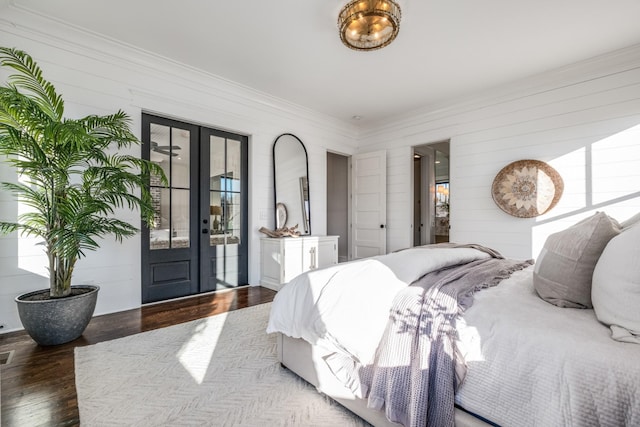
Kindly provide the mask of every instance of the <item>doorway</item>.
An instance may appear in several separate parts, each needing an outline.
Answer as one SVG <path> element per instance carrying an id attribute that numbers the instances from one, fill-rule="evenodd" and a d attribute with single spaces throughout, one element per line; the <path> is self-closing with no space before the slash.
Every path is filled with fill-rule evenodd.
<path id="1" fill-rule="evenodd" d="M 339 236 L 339 262 L 386 254 L 386 150 L 361 153 L 348 156 L 327 152 L 327 234 Z"/>
<path id="2" fill-rule="evenodd" d="M 327 152 L 327 235 L 335 235 L 339 236 L 338 243 L 338 262 L 344 262 L 349 260 L 349 167 L 350 157 L 330 152 Z"/>
<path id="3" fill-rule="evenodd" d="M 427 244 L 448 242 L 450 226 L 450 184 L 449 179 L 450 157 L 450 144 L 448 140 L 440 142 L 422 145 L 414 147 L 413 156 L 413 200 L 413 245 L 418 246 Z"/>
<path id="4" fill-rule="evenodd" d="M 155 212 L 154 223 L 142 229 L 142 302 L 146 303 L 244 285 L 248 283 L 247 194 L 248 137 L 146 114 L 142 114 L 143 157 L 160 165 L 168 178 L 168 185 L 163 185 L 157 177 L 151 177 L 150 184 Z"/>

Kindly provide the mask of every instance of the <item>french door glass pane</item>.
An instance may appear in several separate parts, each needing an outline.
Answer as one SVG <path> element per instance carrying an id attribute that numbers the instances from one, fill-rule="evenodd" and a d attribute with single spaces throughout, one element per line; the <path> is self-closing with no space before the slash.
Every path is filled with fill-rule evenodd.
<path id="1" fill-rule="evenodd" d="M 240 243 L 240 238 L 241 214 L 242 214 L 240 193 L 227 192 L 225 195 L 225 201 L 224 205 L 226 210 L 225 215 L 226 221 L 224 225 L 225 227 L 225 234 L 228 236 L 227 243 L 234 244 Z"/>
<path id="2" fill-rule="evenodd" d="M 171 191 L 171 211 L 172 241 L 171 248 L 186 248 L 190 246 L 190 241 L 189 234 L 190 229 L 189 224 L 190 213 L 189 204 L 189 190 L 173 189 Z"/>
<path id="3" fill-rule="evenodd" d="M 150 151 L 150 159 L 155 163 L 159 164 L 168 178 L 171 177 L 170 168 L 170 161 L 168 161 L 168 157 L 170 157 L 171 133 L 170 127 L 152 123 L 150 127 L 151 146 Z"/>
<path id="4" fill-rule="evenodd" d="M 164 188 L 152 187 L 153 202 L 156 213 L 154 215 L 157 219 L 153 227 L 150 231 L 150 247 L 152 250 L 163 249 L 168 249 L 170 245 L 171 230 L 170 229 L 170 210 L 169 206 L 170 194 L 168 189 Z"/>
<path id="5" fill-rule="evenodd" d="M 189 229 L 189 213 L 190 145 L 190 131 L 152 123 L 150 123 L 150 160 L 160 166 L 169 180 L 169 187 L 163 187 L 157 176 L 152 176 L 150 184 L 155 212 L 153 226 L 150 231 L 150 246 L 151 250 L 175 248 L 188 248 L 190 244 Z"/>
<path id="6" fill-rule="evenodd" d="M 186 248 L 190 246 L 190 242 L 189 233 L 190 229 L 189 222 L 189 190 L 172 190 L 163 188 L 158 191 L 154 192 L 154 202 L 159 208 L 159 221 L 154 228 L 150 230 L 150 249 Z M 155 201 L 156 193 L 158 197 L 157 202 Z"/>
<path id="7" fill-rule="evenodd" d="M 222 254 L 216 257 L 216 268 L 213 273 L 218 283 L 225 287 L 234 287 L 239 285 L 238 280 L 238 275 L 240 267 L 239 264 L 239 258 L 237 253 L 234 249 L 238 246 L 225 246 L 221 252 Z"/>
<path id="8" fill-rule="evenodd" d="M 225 162 L 225 139 L 217 136 L 210 136 L 210 174 L 212 186 L 211 185 L 211 190 L 221 190 L 220 185 L 220 177 L 224 176 L 226 167 Z"/>
<path id="9" fill-rule="evenodd" d="M 190 136 L 190 132 L 186 130 L 175 128 L 172 129 L 171 147 L 170 156 L 166 156 L 171 160 L 171 187 L 187 189 L 189 188 L 190 170 L 190 147 L 189 142 Z"/>
<path id="10" fill-rule="evenodd" d="M 227 191 L 240 192 L 241 190 L 242 165 L 241 148 L 241 142 L 237 140 L 227 139 L 226 152 L 227 161 L 226 174 L 234 179 L 232 189 L 231 187 L 224 189 Z"/>
<path id="11" fill-rule="evenodd" d="M 241 208 L 242 210 L 240 193 L 241 189 L 242 166 L 241 145 L 240 141 L 210 135 L 210 207 L 212 226 L 212 235 L 217 237 L 211 239 L 211 245 L 236 244 L 240 243 Z"/>
<path id="12" fill-rule="evenodd" d="M 222 223 L 222 210 L 220 196 L 220 192 L 216 191 L 210 191 L 210 214 L 211 234 L 223 234 Z"/>

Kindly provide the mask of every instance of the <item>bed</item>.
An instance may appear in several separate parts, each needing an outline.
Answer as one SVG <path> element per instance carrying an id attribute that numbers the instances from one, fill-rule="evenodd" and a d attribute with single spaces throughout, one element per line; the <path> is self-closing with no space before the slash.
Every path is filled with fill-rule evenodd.
<path id="1" fill-rule="evenodd" d="M 394 412 L 395 398 L 405 384 L 386 373 L 409 364 L 404 356 L 391 363 L 402 351 L 391 345 L 391 359 L 385 359 L 385 347 L 401 334 L 392 324 L 400 294 L 425 295 L 425 291 L 412 289 L 426 277 L 435 273 L 438 280 L 463 265 L 484 264 L 500 256 L 493 251 L 474 245 L 430 245 L 305 273 L 284 286 L 274 300 L 267 333 L 278 333 L 278 357 L 282 364 L 370 423 L 376 426 L 408 425 L 505 426 L 601 425 L 605 426 L 640 425 L 640 339 L 640 331 L 630 331 L 631 339 L 614 340 L 614 326 L 603 323 L 594 294 L 595 310 L 552 304 L 539 293 L 534 278 L 545 273 L 538 265 L 510 259 L 510 272 L 500 271 L 496 281 L 486 280 L 462 291 L 456 305 L 451 342 L 440 345 L 451 358 L 442 363 L 432 357 L 439 352 L 432 348 L 429 363 L 448 366 L 444 371 L 425 365 L 405 372 L 405 377 L 432 370 L 430 379 L 416 381 L 425 387 L 408 396 L 408 411 L 429 407 L 429 415 L 408 417 Z M 635 265 L 640 259 L 640 225 L 629 232 L 618 226 L 617 232 L 605 240 L 624 241 L 607 256 L 601 243 L 602 262 L 619 262 L 621 252 L 631 263 L 615 266 L 616 274 L 601 274 L 593 265 L 594 289 L 597 275 L 607 277 L 600 282 L 625 283 L 635 289 L 632 299 L 640 295 L 640 271 Z M 450 400 L 439 398 L 449 392 L 445 389 L 433 388 L 430 381 L 443 382 L 452 390 Z M 375 400 L 381 386 L 372 379 L 381 373 L 383 402 Z M 440 417 L 438 408 L 431 409 L 431 404 L 445 407 L 446 418 L 432 418 L 431 412 Z M 634 302 L 631 315 L 640 316 L 638 305 Z M 571 251 L 581 244 L 569 238 Z M 436 325 L 441 315 L 434 315 L 429 321 Z M 424 352 L 421 342 L 412 346 Z"/>

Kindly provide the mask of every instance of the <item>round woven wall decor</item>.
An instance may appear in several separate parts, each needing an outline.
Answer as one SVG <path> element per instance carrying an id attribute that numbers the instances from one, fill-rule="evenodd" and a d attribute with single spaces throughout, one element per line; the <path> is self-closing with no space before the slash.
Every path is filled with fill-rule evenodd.
<path id="1" fill-rule="evenodd" d="M 498 173 L 493 182 L 492 189 L 492 197 L 496 204 L 505 212 L 513 216 L 521 218 L 529 218 L 538 216 L 547 212 L 555 206 L 562 195 L 564 186 L 563 181 L 558 172 L 546 163 L 538 160 L 520 160 L 507 165 Z"/>

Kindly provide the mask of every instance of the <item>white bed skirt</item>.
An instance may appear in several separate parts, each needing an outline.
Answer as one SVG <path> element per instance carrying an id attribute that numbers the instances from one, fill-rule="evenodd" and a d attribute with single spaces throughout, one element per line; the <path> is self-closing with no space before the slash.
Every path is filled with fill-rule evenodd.
<path id="1" fill-rule="evenodd" d="M 335 378 L 322 358 L 333 351 L 317 346 L 313 346 L 303 339 L 294 339 L 282 334 L 278 334 L 277 342 L 278 360 L 286 367 L 316 387 L 321 392 L 330 397 L 368 422 L 377 427 L 397 427 L 398 425 L 387 420 L 383 412 L 367 408 L 367 401 L 356 397 Z M 456 408 L 455 417 L 455 426 L 460 427 L 475 427 L 488 426 L 490 425 L 464 411 Z"/>

